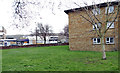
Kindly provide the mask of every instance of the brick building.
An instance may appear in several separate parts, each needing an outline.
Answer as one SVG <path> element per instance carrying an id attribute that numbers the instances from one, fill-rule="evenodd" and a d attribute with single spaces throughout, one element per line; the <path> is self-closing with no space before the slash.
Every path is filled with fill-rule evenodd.
<path id="1" fill-rule="evenodd" d="M 89 51 L 102 51 L 101 42 L 100 38 L 97 35 L 97 34 L 94 29 L 94 26 L 93 26 L 87 21 L 82 17 L 79 15 L 84 15 L 86 18 L 87 16 L 84 10 L 82 9 L 83 7 L 81 8 L 77 8 L 63 11 L 67 14 L 68 14 L 69 18 L 69 46 L 70 50 L 74 50 Z M 112 25 L 107 32 L 105 36 L 105 43 L 106 51 L 109 51 L 118 50 L 118 17 Z M 98 13 L 94 14 L 98 17 L 102 17 L 101 20 L 105 20 L 105 16 L 106 12 L 107 3 L 100 3 L 102 4 L 98 4 L 95 6 L 99 6 Z M 118 4 L 118 2 L 111 2 L 111 6 L 110 6 L 108 11 L 109 15 L 112 15 L 112 13 L 114 18 L 114 14 L 117 14 L 114 11 Z M 93 6 L 91 5 L 92 6 L 87 6 L 88 8 L 88 12 L 89 11 L 93 10 L 95 9 L 91 7 Z M 111 23 L 109 22 L 108 21 L 107 26 Z M 100 13 L 103 11 L 105 13 Z M 105 24 L 101 25 L 104 26 L 105 26 Z M 89 9 L 90 8 L 91 8 L 93 9 Z"/>

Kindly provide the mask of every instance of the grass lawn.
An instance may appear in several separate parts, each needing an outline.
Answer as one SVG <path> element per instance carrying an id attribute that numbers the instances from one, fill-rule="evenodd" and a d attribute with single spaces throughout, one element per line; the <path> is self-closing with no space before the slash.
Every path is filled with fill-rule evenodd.
<path id="1" fill-rule="evenodd" d="M 3 50 L 2 53 L 2 70 L 5 71 L 114 71 L 118 70 L 118 52 L 107 52 L 107 60 L 101 60 L 102 56 L 102 53 L 100 52 L 82 51 L 71 51 L 69 50 L 69 46 L 52 46 L 50 47 L 41 47 L 25 48 L 11 49 Z"/>

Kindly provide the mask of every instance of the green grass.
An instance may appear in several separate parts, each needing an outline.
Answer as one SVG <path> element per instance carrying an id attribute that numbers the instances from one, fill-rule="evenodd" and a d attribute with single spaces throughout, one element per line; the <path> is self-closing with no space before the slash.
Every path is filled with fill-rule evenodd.
<path id="1" fill-rule="evenodd" d="M 0 50 L 0 73 L 2 72 L 2 50 Z"/>
<path id="2" fill-rule="evenodd" d="M 107 60 L 101 60 L 102 56 L 102 53 L 100 52 L 82 51 L 70 51 L 68 46 L 54 46 L 50 47 L 45 47 L 27 48 L 11 49 L 3 50 L 2 53 L 2 67 L 3 71 L 114 71 L 118 70 L 118 52 L 107 52 Z"/>

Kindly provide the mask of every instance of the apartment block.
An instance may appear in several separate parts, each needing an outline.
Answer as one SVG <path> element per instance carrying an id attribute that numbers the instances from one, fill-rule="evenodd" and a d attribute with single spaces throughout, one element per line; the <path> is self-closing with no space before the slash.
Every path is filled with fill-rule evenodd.
<path id="1" fill-rule="evenodd" d="M 82 9 L 85 7 L 81 7 L 83 8 L 77 8 L 63 11 L 67 14 L 68 14 L 69 18 L 69 46 L 70 50 L 74 50 L 87 51 L 102 51 L 101 41 L 95 30 L 95 27 L 88 22 L 85 18 L 80 15 L 82 15 L 89 19 L 91 19 L 86 15 L 86 11 Z M 112 24 L 105 35 L 105 43 L 106 51 L 111 51 L 118 50 L 118 42 L 119 44 L 118 38 L 119 34 L 118 36 L 118 32 L 120 29 L 120 27 L 118 27 L 119 23 L 118 25 L 119 18 L 117 16 L 117 18 Z M 88 12 L 91 11 L 96 14 L 95 15 L 96 17 L 100 17 L 102 22 L 103 19 L 104 21 L 106 17 L 107 3 L 100 3 L 102 4 L 98 4 L 95 6 L 99 6 L 98 9 L 97 13 L 92 6 L 94 5 L 89 6 L 85 6 L 87 9 L 88 7 Z M 108 11 L 109 15 L 113 17 L 114 18 L 116 13 L 115 10 L 118 4 L 118 2 L 111 2 L 111 4 L 108 9 L 109 9 Z M 107 25 L 105 24 L 100 25 L 105 27 L 102 28 L 102 29 L 106 27 L 105 26 L 108 28 L 108 26 L 112 23 L 109 21 L 108 20 Z"/>

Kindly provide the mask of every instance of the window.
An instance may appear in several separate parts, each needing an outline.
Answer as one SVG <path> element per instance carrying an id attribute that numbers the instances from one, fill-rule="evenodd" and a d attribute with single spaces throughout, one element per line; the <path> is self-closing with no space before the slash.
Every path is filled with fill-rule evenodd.
<path id="1" fill-rule="evenodd" d="M 101 25 L 99 22 L 97 27 L 97 24 L 95 24 L 95 27 L 93 24 L 93 30 L 95 30 L 95 28 L 98 29 L 102 26 Z"/>
<path id="2" fill-rule="evenodd" d="M 114 44 L 114 38 L 113 37 L 110 37 L 106 38 L 106 44 Z"/>
<path id="3" fill-rule="evenodd" d="M 108 13 L 110 13 L 114 12 L 114 6 L 113 6 L 108 7 L 110 8 L 106 7 L 106 12 L 107 14 L 107 10 L 108 8 Z"/>
<path id="4" fill-rule="evenodd" d="M 92 10 L 93 14 L 97 15 L 100 14 L 100 8 L 96 8 L 98 9 L 94 9 Z"/>
<path id="5" fill-rule="evenodd" d="M 100 44 L 101 43 L 100 38 L 93 38 L 93 44 Z"/>
<path id="6" fill-rule="evenodd" d="M 0 37 L 3 37 L 3 35 L 0 35 Z"/>
<path id="7" fill-rule="evenodd" d="M 107 22 L 107 29 L 109 27 L 109 28 L 114 28 L 114 22 L 113 23 L 112 22 Z M 112 26 L 111 23 L 112 23 Z M 110 25 L 111 25 L 111 26 Z"/>

